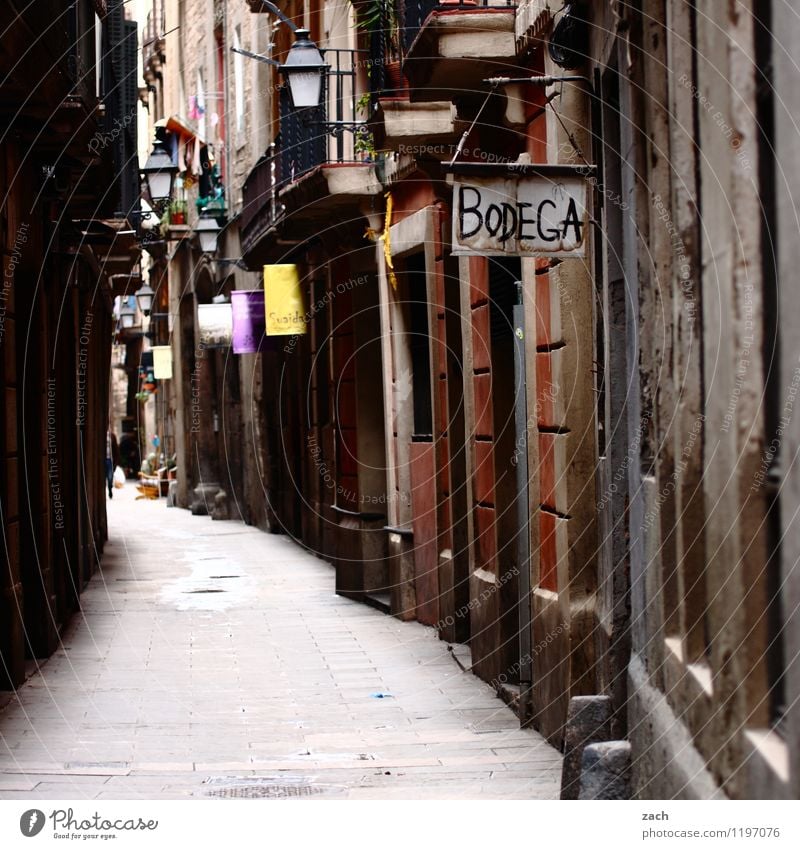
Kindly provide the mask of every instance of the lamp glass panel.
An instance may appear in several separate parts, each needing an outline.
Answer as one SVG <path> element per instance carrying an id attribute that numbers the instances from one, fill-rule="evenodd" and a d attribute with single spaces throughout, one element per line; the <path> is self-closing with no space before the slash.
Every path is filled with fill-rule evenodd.
<path id="1" fill-rule="evenodd" d="M 172 175 L 167 171 L 156 171 L 147 174 L 147 179 L 150 196 L 154 201 L 169 199 L 171 193 Z"/>
<path id="2" fill-rule="evenodd" d="M 153 292 L 142 287 L 136 294 L 138 304 L 141 311 L 146 314 L 151 311 L 154 296 Z"/>
<path id="3" fill-rule="evenodd" d="M 217 229 L 197 229 L 197 233 L 200 245 L 200 248 L 203 253 L 211 253 L 216 252 L 218 231 Z"/>
<path id="4" fill-rule="evenodd" d="M 295 108 L 305 108 L 318 106 L 320 101 L 322 84 L 322 73 L 318 68 L 306 71 L 300 70 L 291 71 L 288 75 L 290 90 Z"/>

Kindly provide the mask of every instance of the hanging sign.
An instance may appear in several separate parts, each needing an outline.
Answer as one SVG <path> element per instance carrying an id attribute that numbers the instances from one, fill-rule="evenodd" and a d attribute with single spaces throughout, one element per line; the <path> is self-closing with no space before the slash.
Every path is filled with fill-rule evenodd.
<path id="1" fill-rule="evenodd" d="M 307 333 L 302 293 L 296 265 L 290 264 L 264 265 L 264 279 L 266 335 L 298 335 Z"/>
<path id="2" fill-rule="evenodd" d="M 232 311 L 230 303 L 198 304 L 198 317 L 199 339 L 200 345 L 206 348 L 222 348 L 230 346 L 232 338 Z"/>
<path id="3" fill-rule="evenodd" d="M 263 289 L 257 290 L 235 290 L 231 292 L 231 299 L 233 331 L 233 353 L 237 354 L 254 353 L 258 352 L 265 333 L 265 297 Z"/>
<path id="4" fill-rule="evenodd" d="M 172 365 L 172 350 L 170 345 L 164 346 L 156 346 L 152 347 L 153 361 L 153 370 L 155 379 L 160 380 L 172 379 L 173 374 Z"/>
<path id="5" fill-rule="evenodd" d="M 588 184 L 585 175 L 568 166 L 553 166 L 517 164 L 496 166 L 479 164 L 470 169 L 471 162 L 453 166 L 453 215 L 452 250 L 453 254 L 474 254 L 486 256 L 584 256 L 589 225 L 588 212 Z"/>

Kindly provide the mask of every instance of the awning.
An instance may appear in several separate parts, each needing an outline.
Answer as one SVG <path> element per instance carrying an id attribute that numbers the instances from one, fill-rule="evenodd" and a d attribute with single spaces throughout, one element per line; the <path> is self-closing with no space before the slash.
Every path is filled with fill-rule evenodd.
<path id="1" fill-rule="evenodd" d="M 155 125 L 156 127 L 160 126 L 164 126 L 169 132 L 174 133 L 186 140 L 194 140 L 199 141 L 200 145 L 205 145 L 208 143 L 198 136 L 197 133 L 185 124 L 176 116 L 171 116 L 168 118 L 159 120 Z"/>

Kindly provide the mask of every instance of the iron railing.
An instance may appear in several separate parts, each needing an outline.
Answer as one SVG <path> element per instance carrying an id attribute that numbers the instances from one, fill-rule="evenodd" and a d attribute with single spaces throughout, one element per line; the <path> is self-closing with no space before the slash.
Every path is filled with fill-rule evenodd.
<path id="1" fill-rule="evenodd" d="M 407 51 L 419 32 L 424 22 L 430 13 L 440 5 L 436 0 L 403 0 L 402 5 L 401 23 L 402 27 L 402 43 L 404 51 Z"/>
<path id="2" fill-rule="evenodd" d="M 164 0 L 152 0 L 152 8 L 148 13 L 142 35 L 142 42 L 144 53 L 146 54 L 154 49 L 154 45 L 163 38 L 165 32 L 166 26 L 165 5 Z"/>
<path id="3" fill-rule="evenodd" d="M 358 54 L 364 52 L 347 49 L 328 49 L 323 52 L 330 68 L 325 81 L 320 106 L 314 108 L 298 110 L 293 108 L 287 86 L 279 88 L 279 134 L 248 175 L 242 190 L 243 204 L 240 220 L 240 226 L 246 241 L 250 231 L 261 234 L 280 218 L 283 210 L 276 197 L 280 190 L 320 165 L 330 162 L 340 163 L 347 161 L 346 153 L 345 132 L 355 127 L 361 116 L 357 116 L 356 79 L 355 61 Z M 331 108 L 331 118 L 328 113 L 328 103 Z"/>

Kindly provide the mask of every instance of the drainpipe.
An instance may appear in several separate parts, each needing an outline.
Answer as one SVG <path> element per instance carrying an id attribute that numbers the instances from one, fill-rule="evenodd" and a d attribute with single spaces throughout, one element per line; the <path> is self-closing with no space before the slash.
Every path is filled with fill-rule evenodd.
<path id="1" fill-rule="evenodd" d="M 526 383 L 525 330 L 522 280 L 517 282 L 517 303 L 513 309 L 514 337 L 515 407 L 516 463 L 517 549 L 517 561 L 519 572 L 519 663 L 520 699 L 519 710 L 520 722 L 523 727 L 532 721 L 531 695 L 532 681 L 531 636 L 531 585 L 530 562 L 530 513 L 528 491 L 528 437 Z"/>

